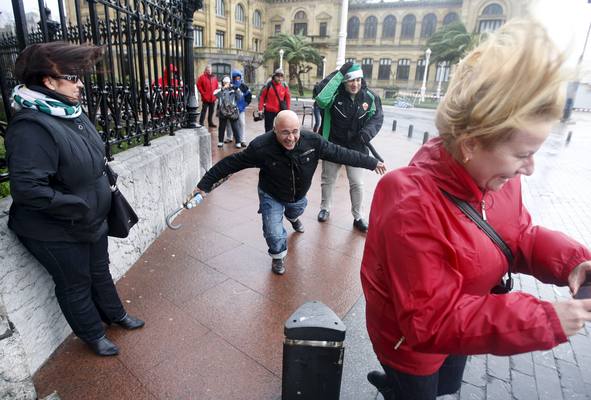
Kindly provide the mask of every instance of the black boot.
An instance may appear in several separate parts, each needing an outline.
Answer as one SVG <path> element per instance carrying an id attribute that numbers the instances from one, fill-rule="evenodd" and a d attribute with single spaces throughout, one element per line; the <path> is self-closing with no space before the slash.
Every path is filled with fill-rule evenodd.
<path id="1" fill-rule="evenodd" d="M 385 400 L 395 400 L 393 389 L 389 385 L 386 374 L 382 372 L 373 370 L 367 374 L 367 379 L 371 384 L 377 388 L 380 393 L 381 393 Z"/>
<path id="2" fill-rule="evenodd" d="M 86 342 L 89 347 L 99 356 L 113 356 L 119 353 L 118 347 L 105 336 L 103 336 L 95 341 L 91 342 Z"/>
<path id="3" fill-rule="evenodd" d="M 115 321 L 114 323 L 128 330 L 132 330 L 140 328 L 144 326 L 146 323 L 142 320 L 128 314 L 127 314 L 119 321 Z"/>

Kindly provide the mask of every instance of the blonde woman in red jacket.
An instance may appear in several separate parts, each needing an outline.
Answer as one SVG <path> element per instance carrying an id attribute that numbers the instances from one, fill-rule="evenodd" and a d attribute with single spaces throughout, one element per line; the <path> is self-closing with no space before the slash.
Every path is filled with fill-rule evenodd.
<path id="1" fill-rule="evenodd" d="M 564 77 L 561 70 L 563 58 L 542 27 L 533 21 L 516 21 L 508 23 L 464 58 L 457 67 L 447 94 L 438 108 L 436 124 L 440 134 L 421 148 L 407 167 L 391 172 L 382 179 L 375 190 L 361 271 L 362 284 L 366 300 L 367 327 L 375 352 L 386 373 L 375 371 L 368 373 L 368 380 L 377 387 L 386 399 L 434 400 L 437 396 L 456 392 L 460 387 L 467 354 L 509 355 L 553 348 L 578 332 L 591 317 L 591 300 L 573 300 L 551 303 L 522 292 L 501 293 L 498 286 L 507 272 L 530 274 L 543 282 L 569 287 L 575 295 L 587 277 L 591 278 L 591 251 L 562 233 L 534 225 L 522 201 L 520 175 L 532 175 L 534 168 L 533 156 L 546 139 L 562 112 Z M 467 202 L 503 239 L 511 253 L 507 255 L 457 205 L 451 197 Z"/>

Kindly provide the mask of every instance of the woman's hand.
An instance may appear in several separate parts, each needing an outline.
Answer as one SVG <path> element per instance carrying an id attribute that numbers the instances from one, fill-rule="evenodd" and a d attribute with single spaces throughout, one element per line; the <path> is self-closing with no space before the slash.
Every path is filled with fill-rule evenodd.
<path id="1" fill-rule="evenodd" d="M 386 165 L 382 162 L 378 162 L 376 168 L 373 170 L 378 174 L 383 175 L 387 170 Z"/>
<path id="2" fill-rule="evenodd" d="M 575 300 L 561 301 L 553 303 L 552 304 L 559 319 L 566 336 L 570 336 L 575 335 L 578 331 L 584 327 L 585 323 L 591 321 L 591 299 L 585 300 Z"/>
<path id="3" fill-rule="evenodd" d="M 575 295 L 581 286 L 587 279 L 591 280 L 591 260 L 583 262 L 574 268 L 569 275 L 568 280 L 568 285 L 570 289 L 572 294 Z"/>

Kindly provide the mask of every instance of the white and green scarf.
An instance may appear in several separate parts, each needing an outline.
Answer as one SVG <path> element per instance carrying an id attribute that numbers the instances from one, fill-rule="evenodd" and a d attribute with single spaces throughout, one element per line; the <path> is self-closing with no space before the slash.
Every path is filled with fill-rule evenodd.
<path id="1" fill-rule="evenodd" d="M 50 97 L 44 94 L 30 89 L 23 85 L 19 85 L 14 88 L 12 95 L 12 107 L 17 111 L 23 108 L 33 109 L 59 118 L 72 119 L 78 117 L 82 111 L 80 104 L 70 105 Z"/>

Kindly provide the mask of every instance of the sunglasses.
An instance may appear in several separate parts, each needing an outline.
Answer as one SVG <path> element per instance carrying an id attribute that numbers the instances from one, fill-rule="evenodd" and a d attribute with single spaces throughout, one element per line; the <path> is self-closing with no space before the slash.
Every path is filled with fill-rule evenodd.
<path id="1" fill-rule="evenodd" d="M 67 75 L 58 75 L 54 78 L 59 79 L 67 80 L 67 81 L 75 83 L 79 81 L 77 80 L 81 80 L 81 77 L 78 75 L 71 75 L 65 74 Z"/>

